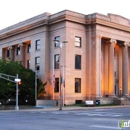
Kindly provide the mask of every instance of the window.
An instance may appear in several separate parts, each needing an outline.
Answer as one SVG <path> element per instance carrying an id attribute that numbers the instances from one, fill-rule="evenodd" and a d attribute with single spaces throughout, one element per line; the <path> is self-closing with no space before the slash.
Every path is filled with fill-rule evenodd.
<path id="1" fill-rule="evenodd" d="M 27 68 L 30 69 L 30 60 L 27 60 Z"/>
<path id="2" fill-rule="evenodd" d="M 32 44 L 28 44 L 27 47 L 27 53 L 30 53 L 31 45 Z"/>
<path id="3" fill-rule="evenodd" d="M 81 55 L 75 55 L 75 69 L 81 69 Z"/>
<path id="4" fill-rule="evenodd" d="M 77 37 L 76 35 L 75 40 L 75 46 L 77 47 L 81 47 L 81 37 Z"/>
<path id="5" fill-rule="evenodd" d="M 56 38 L 54 39 L 58 41 L 55 41 L 55 45 L 54 43 L 55 47 L 60 47 L 60 36 L 56 36 L 58 37 L 54 37 Z"/>
<path id="6" fill-rule="evenodd" d="M 40 50 L 40 40 L 36 40 L 36 50 Z"/>
<path id="7" fill-rule="evenodd" d="M 7 57 L 11 56 L 10 55 L 10 50 L 8 48 L 7 53 Z"/>
<path id="8" fill-rule="evenodd" d="M 54 69 L 59 69 L 59 65 L 60 59 L 58 58 L 60 58 L 59 54 L 55 54 L 57 55 L 54 55 Z"/>
<path id="9" fill-rule="evenodd" d="M 19 55 L 20 55 L 20 47 L 17 47 L 17 51 L 16 54 Z"/>
<path id="10" fill-rule="evenodd" d="M 55 85 L 54 92 L 59 92 L 59 78 L 55 78 Z"/>
<path id="11" fill-rule="evenodd" d="M 36 70 L 40 70 L 40 57 L 35 57 L 35 64 Z"/>
<path id="12" fill-rule="evenodd" d="M 81 78 L 75 78 L 75 93 L 81 93 Z"/>

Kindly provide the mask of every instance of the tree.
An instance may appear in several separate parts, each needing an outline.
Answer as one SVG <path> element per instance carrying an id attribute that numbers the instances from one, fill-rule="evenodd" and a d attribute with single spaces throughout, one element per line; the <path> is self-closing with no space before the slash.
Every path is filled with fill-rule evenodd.
<path id="1" fill-rule="evenodd" d="M 0 73 L 2 73 L 15 76 L 17 73 L 18 75 L 18 76 L 21 80 L 21 85 L 19 85 L 19 98 L 22 103 L 24 103 L 27 97 L 32 97 L 32 101 L 33 100 L 35 96 L 34 97 L 35 93 L 35 72 L 31 71 L 33 70 L 27 69 L 21 65 L 21 63 L 17 61 L 13 62 L 15 61 L 9 61 L 2 59 L 0 59 Z M 4 99 L 6 100 L 10 97 L 14 97 L 15 99 L 16 85 L 16 84 L 5 80 L 0 78 L 0 99 Z M 39 78 L 38 83 L 38 89 L 42 84 L 42 82 Z M 13 78 L 12 80 L 14 80 Z"/>
<path id="2" fill-rule="evenodd" d="M 38 85 L 37 98 L 40 99 L 46 92 L 45 91 L 45 87 L 47 84 L 47 82 L 43 83 L 42 82 L 39 78 L 38 81 L 39 79 L 38 84 Z"/>

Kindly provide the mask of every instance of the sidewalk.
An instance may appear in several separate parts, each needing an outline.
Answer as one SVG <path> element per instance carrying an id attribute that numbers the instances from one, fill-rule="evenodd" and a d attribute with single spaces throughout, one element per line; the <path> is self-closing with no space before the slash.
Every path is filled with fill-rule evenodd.
<path id="1" fill-rule="evenodd" d="M 87 107 L 73 106 L 68 106 L 62 107 L 62 111 L 73 110 L 82 110 L 97 109 L 106 109 L 115 108 L 119 108 L 130 107 L 130 105 L 119 105 L 117 106 L 101 106 Z M 15 106 L 14 105 L 14 110 L 0 110 L 0 112 L 13 112 L 17 111 L 15 112 L 19 111 L 23 112 L 21 111 L 59 111 L 59 107 L 54 107 L 40 108 L 36 108 L 35 106 L 33 107 L 28 108 L 24 109 L 23 109 L 19 107 L 19 110 L 15 110 Z"/>
<path id="2" fill-rule="evenodd" d="M 83 110 L 96 109 L 106 109 L 110 108 L 108 109 L 113 108 L 119 108 L 130 107 L 130 105 L 121 105 L 117 106 L 101 106 L 87 107 L 73 106 L 68 106 L 62 107 L 63 112 L 64 111 L 71 110 Z M 55 107 L 53 108 L 46 108 L 42 109 L 44 111 L 55 111 L 59 110 L 59 107 Z M 41 110 L 41 109 L 40 109 L 40 110 Z"/>

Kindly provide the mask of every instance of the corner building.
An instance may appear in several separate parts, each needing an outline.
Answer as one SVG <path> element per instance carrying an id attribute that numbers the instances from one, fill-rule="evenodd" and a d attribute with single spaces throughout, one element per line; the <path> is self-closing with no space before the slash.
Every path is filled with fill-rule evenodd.
<path id="1" fill-rule="evenodd" d="M 7 59 L 9 58 L 15 61 L 21 61 L 22 65 L 35 71 L 37 68 L 38 75 L 43 81 L 43 82 L 47 81 L 46 92 L 45 98 L 59 100 L 60 82 L 60 73 L 65 81 L 62 85 L 62 99 L 65 104 L 69 104 L 78 103 L 87 99 L 100 99 L 102 103 L 111 100 L 111 98 L 118 97 L 121 95 L 129 96 L 130 92 L 130 20 L 121 16 L 113 14 L 109 14 L 105 15 L 97 13 L 86 15 L 71 11 L 65 10 L 54 14 L 44 13 L 6 28 L 0 31 L 0 57 Z M 68 44 L 62 44 L 62 48 L 60 48 L 60 44 L 67 40 Z M 53 79 L 55 73 L 55 87 L 54 89 Z M 54 42 L 55 39 L 61 42 Z"/>

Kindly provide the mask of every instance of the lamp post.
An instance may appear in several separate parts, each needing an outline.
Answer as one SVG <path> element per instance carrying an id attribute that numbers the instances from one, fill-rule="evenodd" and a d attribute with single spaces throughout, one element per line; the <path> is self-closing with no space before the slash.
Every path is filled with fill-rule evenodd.
<path id="1" fill-rule="evenodd" d="M 61 54 L 63 53 L 62 49 L 64 45 L 68 43 L 68 41 L 59 42 L 61 41 L 57 40 L 55 38 L 54 43 L 59 43 L 60 42 L 60 86 L 59 97 L 59 104 L 60 102 L 59 106 L 59 110 L 62 110 L 62 101 L 63 103 L 62 94 L 62 87 L 63 79 L 61 67 L 65 67 L 63 65 L 63 60 L 62 61 L 61 58 Z M 63 59 L 63 55 L 62 54 L 62 59 Z M 65 60 L 64 59 L 64 61 L 65 61 Z"/>
<path id="2" fill-rule="evenodd" d="M 35 103 L 37 107 L 37 84 L 38 72 L 38 67 L 40 66 L 36 66 L 35 71 Z"/>
<path id="3" fill-rule="evenodd" d="M 18 79 L 18 74 L 17 74 L 15 79 L 16 85 L 16 103 L 15 110 L 19 110 L 18 101 L 18 82 L 22 81 L 20 80 L 22 79 Z"/>
<path id="4" fill-rule="evenodd" d="M 35 71 L 35 102 L 37 99 L 37 71 Z"/>

